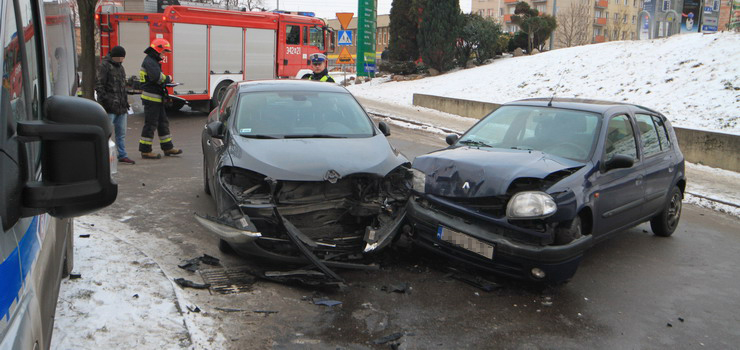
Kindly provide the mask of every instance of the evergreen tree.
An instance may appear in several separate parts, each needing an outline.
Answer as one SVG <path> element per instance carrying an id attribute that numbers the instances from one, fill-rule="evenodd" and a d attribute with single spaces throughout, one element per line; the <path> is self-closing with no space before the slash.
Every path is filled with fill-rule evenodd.
<path id="1" fill-rule="evenodd" d="M 422 19 L 419 25 L 418 40 L 419 50 L 424 63 L 441 72 L 447 70 L 453 66 L 459 31 L 462 21 L 462 17 L 458 0 L 436 0 L 427 2 L 423 10 Z"/>
<path id="2" fill-rule="evenodd" d="M 532 52 L 533 48 L 542 48 L 550 35 L 557 27 L 557 20 L 552 16 L 544 14 L 540 14 L 536 9 L 532 9 L 527 3 L 519 1 L 515 8 L 515 14 L 512 18 L 512 23 L 517 24 L 522 32 L 527 34 L 528 41 L 526 48 L 528 53 Z"/>
<path id="3" fill-rule="evenodd" d="M 475 54 L 476 62 L 480 64 L 489 59 L 494 57 L 496 53 L 501 51 L 505 47 L 500 47 L 499 38 L 502 35 L 501 26 L 492 20 L 484 18 L 477 14 L 463 14 L 463 21 L 459 37 L 460 40 L 457 46 L 457 62 L 459 66 L 465 67 L 472 54 Z"/>
<path id="4" fill-rule="evenodd" d="M 413 61 L 417 59 L 419 55 L 416 37 L 417 35 L 417 22 L 411 17 L 412 13 L 412 0 L 393 0 L 390 15 L 388 56 L 391 61 Z"/>

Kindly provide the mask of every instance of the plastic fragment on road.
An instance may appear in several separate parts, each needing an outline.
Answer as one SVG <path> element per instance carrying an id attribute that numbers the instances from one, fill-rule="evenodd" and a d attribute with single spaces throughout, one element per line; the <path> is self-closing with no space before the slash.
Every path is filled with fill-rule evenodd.
<path id="1" fill-rule="evenodd" d="M 404 333 L 400 332 L 398 332 L 373 340 L 373 344 L 377 344 L 379 345 L 384 344 L 388 342 L 397 340 L 404 336 Z"/>
<path id="2" fill-rule="evenodd" d="M 331 307 L 334 306 L 340 305 L 343 303 L 340 301 L 327 299 L 321 298 L 314 298 L 312 302 L 316 305 L 322 305 Z"/>
<path id="3" fill-rule="evenodd" d="M 182 278 L 176 278 L 178 279 L 174 279 L 174 282 L 180 286 L 184 288 L 205 289 L 209 288 L 211 284 L 201 284 Z"/>

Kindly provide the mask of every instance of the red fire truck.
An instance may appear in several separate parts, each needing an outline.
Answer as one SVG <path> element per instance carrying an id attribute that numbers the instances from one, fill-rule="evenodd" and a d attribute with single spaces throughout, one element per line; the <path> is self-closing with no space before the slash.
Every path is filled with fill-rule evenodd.
<path id="1" fill-rule="evenodd" d="M 325 53 L 333 49 L 332 34 L 323 19 L 308 16 L 268 12 L 249 12 L 187 6 L 167 6 L 162 13 L 104 13 L 99 9 L 96 16 L 100 29 L 101 57 L 105 56 L 112 47 L 119 45 L 126 49 L 128 55 L 123 65 L 128 76 L 137 76 L 144 56 L 143 51 L 154 38 L 164 38 L 171 43 L 173 52 L 166 55 L 162 65 L 163 74 L 172 75 L 174 82 L 182 84 L 169 88 L 170 95 L 180 97 L 172 108 L 179 109 L 186 100 L 193 108 L 204 109 L 214 105 L 227 86 L 234 81 L 295 77 L 299 71 L 310 67 L 308 56 L 313 53 Z"/>

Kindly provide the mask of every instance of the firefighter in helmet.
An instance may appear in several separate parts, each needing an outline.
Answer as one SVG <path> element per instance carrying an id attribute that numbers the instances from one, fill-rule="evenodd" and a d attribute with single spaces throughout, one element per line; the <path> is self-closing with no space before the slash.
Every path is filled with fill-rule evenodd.
<path id="1" fill-rule="evenodd" d="M 326 55 L 319 53 L 315 53 L 308 56 L 311 62 L 312 74 L 305 74 L 301 79 L 306 79 L 324 82 L 335 82 L 332 77 L 329 76 L 328 72 L 327 63 L 327 59 Z"/>
<path id="2" fill-rule="evenodd" d="M 161 155 L 153 152 L 152 146 L 155 129 L 158 135 L 160 146 L 166 156 L 183 154 L 181 149 L 174 148 L 169 128 L 169 122 L 165 112 L 164 101 L 167 96 L 166 84 L 172 82 L 172 77 L 162 73 L 161 64 L 164 53 L 172 52 L 170 44 L 166 39 L 156 38 L 144 52 L 146 56 L 143 60 L 139 74 L 140 78 L 142 93 L 141 97 L 144 108 L 145 120 L 139 143 L 139 149 L 143 159 L 160 159 Z"/>

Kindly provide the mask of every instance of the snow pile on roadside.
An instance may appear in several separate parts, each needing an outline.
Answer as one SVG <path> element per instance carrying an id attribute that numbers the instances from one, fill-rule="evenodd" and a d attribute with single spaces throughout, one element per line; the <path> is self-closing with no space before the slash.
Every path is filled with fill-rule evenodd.
<path id="1" fill-rule="evenodd" d="M 188 305 L 177 288 L 163 272 L 157 263 L 130 244 L 124 241 L 124 237 L 131 236 L 132 232 L 126 225 L 106 217 L 94 215 L 76 219 L 74 243 L 75 252 L 73 273 L 80 273 L 80 278 L 63 280 L 57 307 L 51 349 L 135 349 L 218 348 L 219 344 L 214 344 L 213 334 L 205 334 L 194 322 L 194 315 L 185 309 Z"/>
<path id="2" fill-rule="evenodd" d="M 740 134 L 740 33 L 723 32 L 711 35 L 697 34 L 676 35 L 669 38 L 640 41 L 619 41 L 555 50 L 537 55 L 497 59 L 491 64 L 412 81 L 393 82 L 388 79 L 375 79 L 368 83 L 347 87 L 356 96 L 403 105 L 411 105 L 413 94 L 417 93 L 497 103 L 532 97 L 550 97 L 557 86 L 557 97 L 575 97 L 627 102 L 643 105 L 665 114 L 676 126 Z"/>

